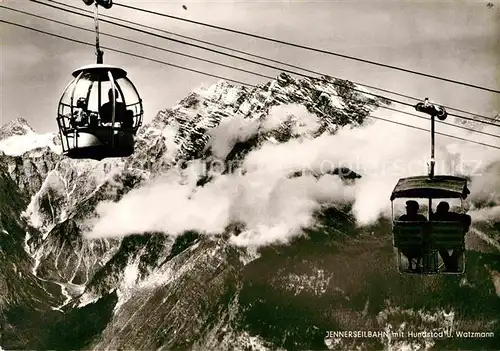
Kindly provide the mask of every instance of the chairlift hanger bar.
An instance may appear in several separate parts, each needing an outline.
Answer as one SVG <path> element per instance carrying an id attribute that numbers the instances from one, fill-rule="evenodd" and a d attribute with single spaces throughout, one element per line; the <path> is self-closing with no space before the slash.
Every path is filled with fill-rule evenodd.
<path id="1" fill-rule="evenodd" d="M 100 49 L 99 38 L 99 6 L 101 6 L 106 9 L 110 9 L 113 5 L 112 0 L 95 0 L 95 4 L 94 19 L 95 23 L 96 43 L 96 50 L 97 64 L 103 64 L 103 58 L 104 52 Z M 87 6 L 91 6 L 94 2 L 94 0 L 82 0 Z"/>

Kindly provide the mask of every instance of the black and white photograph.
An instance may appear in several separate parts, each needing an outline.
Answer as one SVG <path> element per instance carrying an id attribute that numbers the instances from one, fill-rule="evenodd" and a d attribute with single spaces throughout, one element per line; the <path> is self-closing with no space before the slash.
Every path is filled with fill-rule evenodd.
<path id="1" fill-rule="evenodd" d="M 500 350 L 500 0 L 0 0 L 0 350 L 148 350 L 245 351 L 296 350 Z"/>

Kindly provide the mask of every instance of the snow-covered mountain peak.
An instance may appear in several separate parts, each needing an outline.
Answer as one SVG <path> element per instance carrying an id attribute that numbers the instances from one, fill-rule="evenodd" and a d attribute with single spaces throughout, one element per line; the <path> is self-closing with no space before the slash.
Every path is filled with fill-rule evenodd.
<path id="1" fill-rule="evenodd" d="M 372 97 L 359 87 L 350 82 L 329 77 L 307 78 L 298 79 L 282 72 L 276 79 L 252 88 L 237 85 L 224 81 L 220 81 L 208 87 L 201 87 L 192 91 L 189 95 L 171 108 L 160 111 L 150 124 L 144 126 L 138 137 L 148 144 L 156 144 L 154 154 L 164 162 L 196 158 L 213 150 L 209 149 L 215 139 L 220 138 L 220 129 L 240 129 L 243 138 L 238 137 L 239 142 L 251 136 L 258 136 L 259 140 L 284 140 L 291 137 L 298 137 L 307 134 L 318 135 L 324 132 L 335 132 L 338 128 L 347 124 L 359 125 L 370 112 L 384 102 Z M 317 128 L 309 128 L 311 121 L 304 121 L 298 116 L 288 116 L 278 123 L 270 120 L 271 110 L 278 106 L 294 106 L 300 105 L 302 109 L 317 118 Z M 280 135 L 262 135 L 266 133 L 278 134 Z M 304 122 L 309 125 L 304 129 Z M 359 88 L 354 91 L 349 88 Z"/>
<path id="2" fill-rule="evenodd" d="M 14 119 L 2 126 L 0 126 L 0 140 L 2 140 L 15 135 L 24 135 L 30 133 L 34 133 L 34 131 L 28 123 L 24 118 L 19 117 L 19 118 Z"/>

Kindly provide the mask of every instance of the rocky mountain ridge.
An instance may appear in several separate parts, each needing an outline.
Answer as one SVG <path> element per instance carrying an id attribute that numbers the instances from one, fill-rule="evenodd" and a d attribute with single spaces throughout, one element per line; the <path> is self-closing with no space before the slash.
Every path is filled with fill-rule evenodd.
<path id="1" fill-rule="evenodd" d="M 272 245 L 263 249 L 233 247 L 227 238 L 238 234 L 240 224 L 234 223 L 216 237 L 210 237 L 191 231 L 175 238 L 165 233 L 139 233 L 121 238 L 88 240 L 81 236 L 101 201 L 119 201 L 123 196 L 173 167 L 194 160 L 205 162 L 217 160 L 238 165 L 247 154 L 266 142 L 281 143 L 296 138 L 314 138 L 324 133 L 335 133 L 341 126 L 362 124 L 370 112 L 385 102 L 348 89 L 353 83 L 327 78 L 298 80 L 282 73 L 277 79 L 254 89 L 236 86 L 223 82 L 190 94 L 171 109 L 160 111 L 153 121 L 138 131 L 135 154 L 129 158 L 97 161 L 67 159 L 58 153 L 56 135 L 39 137 L 25 149 L 13 147 L 12 137 L 33 139 L 33 130 L 21 119 L 0 130 L 0 174 L 2 181 L 1 241 L 2 267 L 0 299 L 1 346 L 5 348 L 98 349 L 276 349 L 382 347 L 402 342 L 416 347 L 425 343 L 381 339 L 363 340 L 325 340 L 325 330 L 357 328 L 385 329 L 388 325 L 401 327 L 404 318 L 415 319 L 413 326 L 420 329 L 433 328 L 448 316 L 447 309 L 457 310 L 460 316 L 445 323 L 486 326 L 499 331 L 499 325 L 492 316 L 496 309 L 469 311 L 461 301 L 453 302 L 452 295 L 480 297 L 493 303 L 497 300 L 492 279 L 483 269 L 500 270 L 493 262 L 494 254 L 472 254 L 473 270 L 463 281 L 453 283 L 439 278 L 421 280 L 401 277 L 394 273 L 389 223 L 383 220 L 371 228 L 357 228 L 348 208 L 329 207 L 317 214 L 316 224 L 307 230 L 308 238 L 298 238 L 288 246 Z M 444 302 L 429 306 L 423 297 L 413 295 L 416 301 L 393 292 L 408 290 L 409 283 L 418 291 L 425 291 Z M 286 112 L 278 121 L 270 121 L 270 110 L 281 106 L 300 106 Z M 310 128 L 299 115 L 303 109 L 317 118 L 319 128 Z M 225 140 L 219 133 L 226 128 L 237 128 L 236 138 Z M 430 344 L 450 346 L 445 341 L 432 340 Z M 486 340 L 481 345 L 486 348 L 495 340 Z M 381 277 L 392 284 L 380 286 Z M 350 277 L 345 272 L 357 272 L 358 277 Z M 199 179 L 200 187 L 211 179 Z"/>

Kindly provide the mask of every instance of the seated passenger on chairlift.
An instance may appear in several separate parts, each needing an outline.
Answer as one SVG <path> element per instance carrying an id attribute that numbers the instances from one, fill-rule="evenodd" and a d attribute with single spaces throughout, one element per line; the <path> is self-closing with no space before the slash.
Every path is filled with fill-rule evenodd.
<path id="1" fill-rule="evenodd" d="M 399 221 L 419 221 L 427 222 L 427 218 L 423 215 L 418 213 L 419 211 L 419 206 L 418 202 L 413 200 L 406 201 L 406 213 L 399 217 Z M 422 256 L 420 248 L 416 248 L 415 250 L 410 249 L 406 249 L 401 252 L 407 257 L 409 263 L 409 270 L 418 270 Z M 413 259 L 416 260 L 414 269 L 412 265 Z"/>
<path id="2" fill-rule="evenodd" d="M 471 224 L 471 217 L 468 215 L 449 211 L 450 207 L 448 203 L 444 201 L 441 201 L 436 208 L 436 212 L 432 216 L 432 221 L 450 221 L 461 222 L 463 226 L 463 234 L 465 235 L 468 231 Z M 459 249 L 454 248 L 451 255 L 450 255 L 446 249 L 439 250 L 439 253 L 442 259 L 446 269 L 449 271 L 458 271 L 459 267 L 459 259 L 463 252 L 463 248 Z"/>

